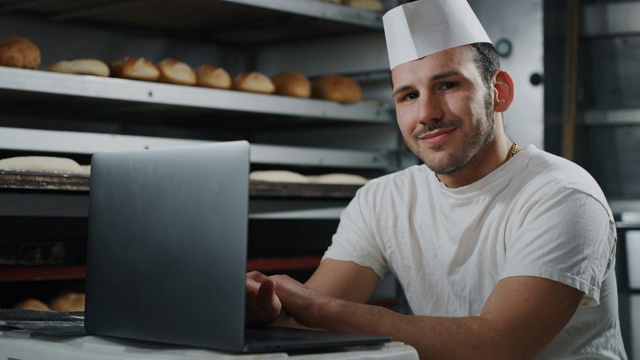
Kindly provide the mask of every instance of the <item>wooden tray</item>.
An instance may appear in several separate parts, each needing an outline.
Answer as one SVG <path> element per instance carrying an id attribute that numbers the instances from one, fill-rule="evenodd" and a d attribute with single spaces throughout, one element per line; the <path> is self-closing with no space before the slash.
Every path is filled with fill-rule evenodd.
<path id="1" fill-rule="evenodd" d="M 76 174 L 50 173 L 0 170 L 0 189 L 31 190 L 70 191 L 86 192 L 90 191 L 90 175 Z M 348 199 L 353 197 L 361 185 L 321 184 L 293 183 L 281 183 L 258 181 L 250 181 L 250 197 L 292 197 L 315 198 L 331 198 Z"/>

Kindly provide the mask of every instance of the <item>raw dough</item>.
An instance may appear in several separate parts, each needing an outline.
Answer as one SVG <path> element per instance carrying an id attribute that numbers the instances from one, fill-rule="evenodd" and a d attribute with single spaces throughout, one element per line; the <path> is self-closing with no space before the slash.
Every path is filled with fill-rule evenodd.
<path id="1" fill-rule="evenodd" d="M 75 174 L 76 173 L 82 173 L 83 171 L 80 165 L 72 159 L 59 157 L 35 156 L 20 156 L 18 157 L 13 157 L 0 160 L 0 170 L 27 171 L 42 172 L 65 173 Z"/>
<path id="2" fill-rule="evenodd" d="M 292 183 L 308 183 L 309 179 L 305 176 L 301 174 L 295 172 L 282 170 L 270 170 L 268 171 L 254 171 L 250 173 L 250 180 L 257 181 L 279 182 Z"/>
<path id="3" fill-rule="evenodd" d="M 368 179 L 358 175 L 341 173 L 333 173 L 331 174 L 327 174 L 315 176 L 309 176 L 310 182 L 320 184 L 340 184 L 359 185 L 363 185 L 367 183 Z"/>

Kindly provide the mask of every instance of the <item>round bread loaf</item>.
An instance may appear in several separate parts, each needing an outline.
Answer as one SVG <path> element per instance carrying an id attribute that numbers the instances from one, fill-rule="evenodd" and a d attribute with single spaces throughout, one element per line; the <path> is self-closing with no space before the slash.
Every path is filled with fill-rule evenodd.
<path id="1" fill-rule="evenodd" d="M 275 87 L 275 93 L 281 95 L 304 98 L 309 98 L 311 94 L 311 83 L 306 75 L 296 71 L 285 71 L 273 76 L 271 79 Z"/>
<path id="2" fill-rule="evenodd" d="M 165 58 L 157 63 L 156 65 L 160 71 L 160 76 L 158 80 L 162 82 L 185 85 L 196 85 L 196 74 L 190 66 L 185 63 L 172 58 Z"/>
<path id="3" fill-rule="evenodd" d="M 115 77 L 138 80 L 151 81 L 157 81 L 160 76 L 160 71 L 152 62 L 142 57 L 126 57 L 115 61 L 111 65 L 111 75 Z"/>
<path id="4" fill-rule="evenodd" d="M 0 40 L 0 66 L 4 66 L 31 69 L 36 69 L 39 65 L 41 61 L 41 56 L 40 49 L 35 44 L 25 37 L 15 36 Z"/>
<path id="5" fill-rule="evenodd" d="M 85 293 L 79 293 L 69 292 L 61 295 L 50 300 L 48 304 L 50 309 L 54 311 L 65 312 L 69 312 L 84 311 L 85 307 Z"/>
<path id="6" fill-rule="evenodd" d="M 232 84 L 231 77 L 226 70 L 220 67 L 214 65 L 204 64 L 196 69 L 197 83 L 199 86 L 222 89 L 230 89 Z"/>
<path id="7" fill-rule="evenodd" d="M 362 97 L 361 89 L 358 83 L 354 80 L 346 76 L 336 75 L 330 75 L 319 78 L 313 83 L 312 90 L 312 97 L 316 98 L 336 101 L 342 103 L 352 103 L 360 101 Z"/>
<path id="8" fill-rule="evenodd" d="M 100 76 L 106 77 L 110 75 L 109 68 L 104 62 L 96 59 L 76 59 L 78 60 L 64 61 L 60 61 L 52 64 L 47 67 L 46 70 L 54 72 Z"/>
<path id="9" fill-rule="evenodd" d="M 28 298 L 18 303 L 13 306 L 13 309 L 22 310 L 30 310 L 47 311 L 51 311 L 51 309 L 46 304 L 39 300 L 34 298 Z"/>
<path id="10" fill-rule="evenodd" d="M 270 94 L 274 93 L 275 87 L 273 83 L 270 78 L 263 74 L 259 72 L 255 71 L 249 72 L 243 72 L 239 74 L 233 79 L 232 88 L 236 90 L 259 93 Z"/>

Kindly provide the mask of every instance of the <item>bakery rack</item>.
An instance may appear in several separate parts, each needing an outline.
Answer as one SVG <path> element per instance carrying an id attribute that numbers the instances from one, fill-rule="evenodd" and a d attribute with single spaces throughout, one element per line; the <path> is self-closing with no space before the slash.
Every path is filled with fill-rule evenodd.
<path id="1" fill-rule="evenodd" d="M 338 59 L 341 73 L 358 76 L 366 84 L 381 82 L 388 89 L 388 70 L 385 57 L 359 50 L 370 42 L 383 46 L 381 14 L 318 0 L 97 0 L 88 2 L 79 0 L 0 0 L 0 36 L 10 36 L 13 26 L 29 38 L 42 35 L 43 65 L 38 71 L 0 67 L 0 153 L 66 156 L 87 160 L 90 155 L 101 152 L 140 150 L 195 145 L 219 141 L 245 139 L 251 141 L 251 167 L 298 168 L 317 173 L 333 171 L 373 174 L 387 173 L 401 166 L 395 143 L 399 140 L 392 105 L 378 101 L 344 104 L 314 99 L 303 99 L 130 80 L 54 73 L 42 70 L 47 63 L 73 55 L 78 49 L 68 37 L 82 31 L 82 39 L 90 38 L 86 47 L 107 62 L 112 54 L 98 47 L 103 43 L 117 43 L 141 41 L 156 50 L 182 45 L 186 62 L 203 52 L 231 66 L 230 74 L 246 68 L 268 67 L 279 54 L 280 46 L 317 39 L 325 56 L 324 44 L 349 44 L 349 59 Z M 285 258 L 273 251 L 249 258 L 249 269 L 306 271 L 319 264 L 319 238 L 330 240 L 325 234 L 337 221 L 342 210 L 360 186 L 254 182 L 250 184 L 250 222 L 271 230 L 287 222 L 286 239 L 279 235 L 259 234 L 262 248 L 281 248 L 308 242 L 299 254 L 292 248 Z M 7 224 L 16 219 L 24 220 L 62 219 L 68 224 L 85 226 L 88 209 L 89 178 L 84 175 L 0 172 L 0 216 Z M 60 281 L 84 280 L 84 264 L 75 262 L 52 266 L 0 266 L 0 286 L 18 290 L 25 282 L 43 280 L 36 287 Z M 323 61 L 317 71 L 302 58 L 291 67 L 300 66 L 312 79 L 329 71 L 332 61 Z M 293 144 L 279 139 L 291 132 L 305 133 L 302 141 Z M 310 137 L 327 138 L 326 144 L 306 143 Z M 256 60 L 266 47 L 267 65 Z M 205 47 L 213 44 L 222 55 Z M 65 49 L 56 46 L 61 39 L 65 40 Z M 70 239 L 82 246 L 84 239 Z M 365 140 L 361 134 L 373 128 Z M 352 36 L 364 36 L 365 43 Z M 119 51 L 135 48 L 122 46 Z"/>

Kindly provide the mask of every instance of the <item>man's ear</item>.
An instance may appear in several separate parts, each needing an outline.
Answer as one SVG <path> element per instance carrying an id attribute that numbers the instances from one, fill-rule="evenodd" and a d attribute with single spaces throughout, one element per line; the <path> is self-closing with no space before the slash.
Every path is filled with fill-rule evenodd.
<path id="1" fill-rule="evenodd" d="M 494 96 L 494 112 L 503 112 L 507 110 L 510 106 L 513 100 L 514 96 L 514 85 L 513 81 L 511 77 L 506 71 L 502 70 L 498 70 L 494 76 L 493 82 Z"/>

